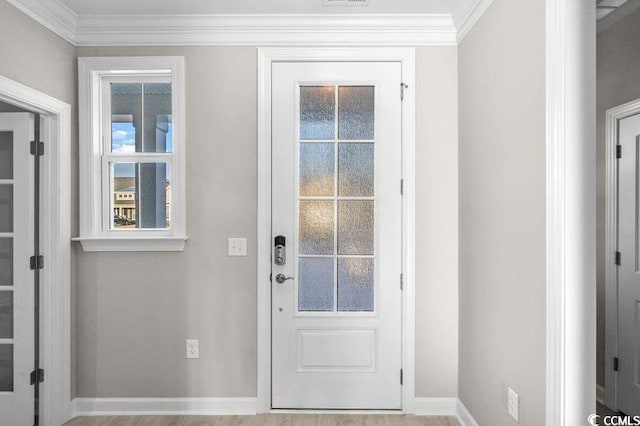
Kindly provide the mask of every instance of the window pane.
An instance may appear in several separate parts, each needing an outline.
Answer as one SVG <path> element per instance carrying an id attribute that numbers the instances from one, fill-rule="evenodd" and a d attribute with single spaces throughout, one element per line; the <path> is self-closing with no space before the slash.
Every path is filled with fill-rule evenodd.
<path id="1" fill-rule="evenodd" d="M 111 83 L 111 149 L 113 153 L 156 152 L 157 153 L 172 152 L 172 96 L 170 83 Z"/>
<path id="2" fill-rule="evenodd" d="M 165 229 L 170 227 L 171 216 L 171 199 L 170 170 L 168 163 L 113 163 L 112 169 L 113 175 L 113 229 L 122 229 L 145 228 L 150 229 Z"/>
<path id="3" fill-rule="evenodd" d="M 300 201 L 299 206 L 299 254 L 334 254 L 334 201 Z"/>
<path id="4" fill-rule="evenodd" d="M 13 185 L 0 185 L 0 232 L 13 232 Z"/>
<path id="5" fill-rule="evenodd" d="M 137 167 L 136 163 L 113 163 L 113 228 L 118 229 L 131 229 L 137 227 Z"/>
<path id="6" fill-rule="evenodd" d="M 374 201 L 339 201 L 338 206 L 338 254 L 343 255 L 374 255 Z"/>
<path id="7" fill-rule="evenodd" d="M 373 311 L 374 305 L 374 260 L 370 258 L 338 258 L 338 311 Z"/>
<path id="8" fill-rule="evenodd" d="M 339 139 L 364 140 L 374 140 L 374 86 L 340 86 L 339 91 Z"/>
<path id="9" fill-rule="evenodd" d="M 115 153 L 127 153 L 140 152 L 142 145 L 142 133 L 136 130 L 142 129 L 142 83 L 111 83 L 111 150 Z"/>
<path id="10" fill-rule="evenodd" d="M 0 179 L 13 179 L 13 132 L 0 132 Z"/>
<path id="11" fill-rule="evenodd" d="M 0 238 L 0 286 L 13 286 L 13 238 Z"/>
<path id="12" fill-rule="evenodd" d="M 300 147 L 299 172 L 300 196 L 333 196 L 334 194 L 334 143 L 301 143 Z"/>
<path id="13" fill-rule="evenodd" d="M 143 142 L 144 152 L 172 152 L 172 144 L 169 123 L 171 122 L 172 106 L 171 83 L 144 83 L 144 138 Z"/>
<path id="14" fill-rule="evenodd" d="M 167 163 L 140 163 L 139 167 L 140 209 L 139 219 L 141 228 L 152 228 L 154 229 L 170 227 L 170 217 L 171 191 L 169 167 Z"/>
<path id="15" fill-rule="evenodd" d="M 305 140 L 321 140 L 334 139 L 335 135 L 335 86 L 304 86 L 300 88 L 300 139 Z"/>
<path id="16" fill-rule="evenodd" d="M 333 311 L 334 307 L 334 258 L 299 258 L 298 301 L 298 311 Z"/>
<path id="17" fill-rule="evenodd" d="M 374 144 L 370 143 L 339 143 L 339 196 L 374 196 Z"/>
<path id="18" fill-rule="evenodd" d="M 14 382 L 13 378 L 14 374 L 13 349 L 13 344 L 0 344 L 0 392 L 12 392 L 14 389 Z"/>
<path id="19" fill-rule="evenodd" d="M 0 291 L 0 339 L 9 339 L 13 338 L 14 309 L 13 304 L 13 291 Z"/>

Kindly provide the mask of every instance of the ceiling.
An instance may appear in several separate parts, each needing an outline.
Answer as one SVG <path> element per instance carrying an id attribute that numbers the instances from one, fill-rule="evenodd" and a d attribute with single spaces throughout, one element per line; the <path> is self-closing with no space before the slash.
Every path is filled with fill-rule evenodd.
<path id="1" fill-rule="evenodd" d="M 598 22 L 598 31 L 601 31 L 609 27 L 627 15 L 640 7 L 640 0 L 596 0 L 597 7 L 596 14 Z"/>

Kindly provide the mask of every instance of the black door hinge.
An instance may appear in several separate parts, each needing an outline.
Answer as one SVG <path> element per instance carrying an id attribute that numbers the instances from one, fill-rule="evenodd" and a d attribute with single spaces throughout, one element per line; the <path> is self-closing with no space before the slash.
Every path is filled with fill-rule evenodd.
<path id="1" fill-rule="evenodd" d="M 616 158 L 619 159 L 622 157 L 622 145 L 618 144 L 617 146 L 616 144 Z"/>
<path id="2" fill-rule="evenodd" d="M 30 384 L 33 385 L 37 383 L 43 383 L 44 381 L 44 370 L 42 369 L 37 369 L 39 370 L 35 370 L 30 373 Z"/>
<path id="3" fill-rule="evenodd" d="M 619 361 L 618 357 L 614 357 L 613 362 L 613 370 L 617 372 L 619 369 Z"/>
<path id="4" fill-rule="evenodd" d="M 400 84 L 401 91 L 400 92 L 401 101 L 405 100 L 404 99 L 404 93 L 406 88 L 407 90 L 408 86 L 408 85 L 402 82 Z"/>
<path id="5" fill-rule="evenodd" d="M 31 155 L 37 156 L 41 156 L 44 155 L 44 142 L 41 142 L 31 141 L 30 146 L 30 151 Z"/>
<path id="6" fill-rule="evenodd" d="M 400 369 L 400 384 L 403 385 L 403 369 Z"/>
<path id="7" fill-rule="evenodd" d="M 401 179 L 400 186 L 400 191 L 401 195 L 403 195 L 404 189 L 404 181 L 405 180 Z"/>
<path id="8" fill-rule="evenodd" d="M 403 275 L 401 272 L 400 277 L 400 289 L 403 290 Z"/>
<path id="9" fill-rule="evenodd" d="M 31 270 L 42 269 L 44 268 L 44 257 L 40 255 L 41 256 L 31 256 L 30 259 L 30 268 Z"/>
<path id="10" fill-rule="evenodd" d="M 621 253 L 618 251 L 616 251 L 615 254 L 615 264 L 619 266 L 621 265 Z"/>

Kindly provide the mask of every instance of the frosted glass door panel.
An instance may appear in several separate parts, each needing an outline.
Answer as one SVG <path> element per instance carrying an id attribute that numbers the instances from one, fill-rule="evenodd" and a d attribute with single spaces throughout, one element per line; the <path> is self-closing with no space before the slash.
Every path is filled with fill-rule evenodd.
<path id="1" fill-rule="evenodd" d="M 300 171 L 299 188 L 301 196 L 334 196 L 334 153 L 335 147 L 333 143 L 305 143 L 300 145 L 300 153 L 299 157 L 300 167 Z"/>
<path id="2" fill-rule="evenodd" d="M 338 261 L 338 311 L 374 311 L 374 260 L 371 258 L 340 258 Z"/>
<path id="3" fill-rule="evenodd" d="M 13 132 L 0 132 L 0 179 L 13 179 Z"/>
<path id="4" fill-rule="evenodd" d="M 339 139 L 344 140 L 374 140 L 374 120 L 375 116 L 374 105 L 374 98 L 375 88 L 372 86 L 341 86 L 339 89 Z"/>
<path id="5" fill-rule="evenodd" d="M 335 86 L 322 86 L 318 87 L 310 86 L 300 87 L 300 140 L 332 140 L 335 136 Z"/>
<path id="6" fill-rule="evenodd" d="M 307 255 L 329 255 L 334 254 L 334 201 L 300 201 L 299 206 L 299 240 L 300 254 Z"/>
<path id="7" fill-rule="evenodd" d="M 334 265 L 333 258 L 299 258 L 299 277 L 298 298 L 299 310 L 304 311 L 333 311 L 334 307 Z"/>
<path id="8" fill-rule="evenodd" d="M 338 254 L 343 255 L 374 255 L 374 201 L 339 201 L 338 206 Z"/>
<path id="9" fill-rule="evenodd" d="M 0 185 L 0 232 L 13 232 L 13 185 L 7 184 L 9 185 Z"/>
<path id="10" fill-rule="evenodd" d="M 339 196 L 355 196 L 372 197 L 374 194 L 374 157 L 375 147 L 373 143 L 339 143 L 339 158 L 338 162 L 339 178 Z"/>

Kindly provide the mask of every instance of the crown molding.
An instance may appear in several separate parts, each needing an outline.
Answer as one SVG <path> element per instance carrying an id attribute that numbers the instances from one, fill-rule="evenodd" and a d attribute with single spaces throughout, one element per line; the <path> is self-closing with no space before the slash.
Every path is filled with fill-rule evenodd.
<path id="1" fill-rule="evenodd" d="M 456 31 L 451 15 L 373 15 L 357 14 L 291 15 L 172 15 L 120 16 L 81 16 L 76 31 L 76 46 L 132 46 L 136 45 L 189 46 L 207 45 L 308 46 L 320 45 L 325 46 L 366 45 L 395 46 L 456 45 Z"/>
<path id="2" fill-rule="evenodd" d="M 470 9 L 468 13 L 462 21 L 462 25 L 458 28 L 457 35 L 457 43 L 461 43 L 464 38 L 471 30 L 483 15 L 489 7 L 492 4 L 493 0 L 477 0 L 475 5 Z"/>
<path id="3" fill-rule="evenodd" d="M 75 36 L 78 23 L 78 15 L 70 9 L 59 0 L 5 0 L 9 3 L 45 27 L 58 35 L 70 43 L 75 45 Z"/>
<path id="4" fill-rule="evenodd" d="M 455 45 L 457 32 L 451 14 L 337 14 L 309 15 L 271 14 L 251 15 L 247 14 L 229 15 L 78 15 L 58 0 L 6 0 L 11 4 L 44 26 L 76 46 L 186 46 L 210 45 L 301 46 L 365 46 L 410 46 Z"/>

